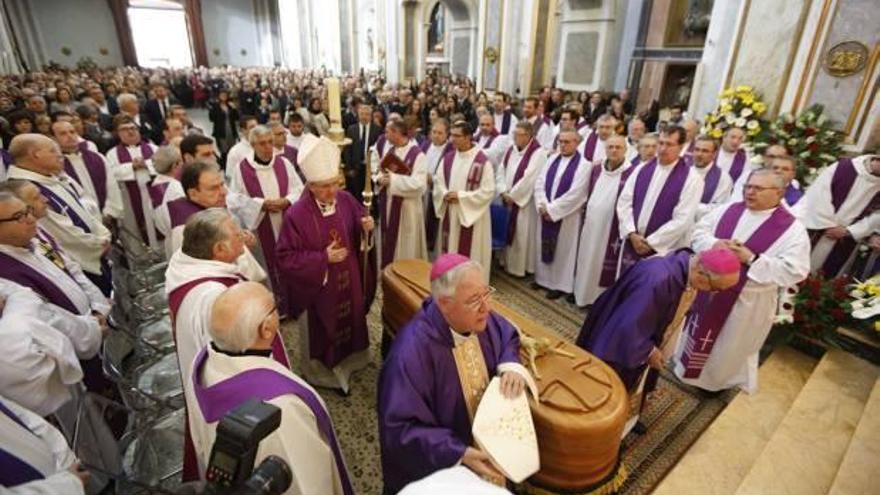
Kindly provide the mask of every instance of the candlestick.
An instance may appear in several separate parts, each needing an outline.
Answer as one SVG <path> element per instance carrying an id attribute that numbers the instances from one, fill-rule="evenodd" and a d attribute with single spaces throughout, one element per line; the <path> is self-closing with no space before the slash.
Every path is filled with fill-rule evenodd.
<path id="1" fill-rule="evenodd" d="M 328 109 L 331 128 L 335 127 L 341 129 L 341 104 L 339 80 L 336 78 L 326 78 L 325 83 L 327 89 L 328 97 Z"/>

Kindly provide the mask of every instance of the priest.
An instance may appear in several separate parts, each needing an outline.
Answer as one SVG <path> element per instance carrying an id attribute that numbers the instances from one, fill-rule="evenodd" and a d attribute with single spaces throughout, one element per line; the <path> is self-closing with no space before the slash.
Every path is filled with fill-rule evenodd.
<path id="1" fill-rule="evenodd" d="M 416 142 L 408 137 L 409 129 L 407 123 L 401 119 L 387 122 L 385 132 L 388 145 L 375 165 L 373 177 L 377 187 L 380 225 L 379 232 L 381 269 L 397 259 L 427 259 L 423 203 L 423 195 L 427 187 L 427 162 L 424 154 Z"/>
<path id="2" fill-rule="evenodd" d="M 210 312 L 210 343 L 200 350 L 193 365 L 187 402 L 193 406 L 191 420 L 194 443 L 201 467 L 208 464 L 215 439 L 217 425 L 225 414 L 255 397 L 281 409 L 280 426 L 260 442 L 255 457 L 255 466 L 269 455 L 275 455 L 286 461 L 292 472 L 292 484 L 286 493 L 325 495 L 352 495 L 353 490 L 327 408 L 316 391 L 286 366 L 272 359 L 273 346 L 280 327 L 278 311 L 273 295 L 262 285 L 252 282 L 242 282 L 225 290 L 216 297 Z"/>
<path id="3" fill-rule="evenodd" d="M 9 169 L 8 178 L 32 182 L 48 200 L 49 208 L 48 215 L 42 222 L 42 226 L 82 268 L 87 277 L 108 297 L 112 288 L 110 266 L 106 258 L 110 248 L 111 233 L 103 224 L 98 214 L 87 209 L 80 201 L 83 192 L 79 185 L 63 174 L 61 155 L 57 144 L 47 137 L 36 134 L 19 134 L 10 143 L 10 153 L 16 164 Z"/>
<path id="4" fill-rule="evenodd" d="M 797 159 L 789 155 L 783 155 L 773 160 L 772 165 L 769 166 L 773 171 L 782 176 L 786 184 L 784 199 L 784 203 L 787 207 L 791 208 L 795 206 L 805 193 L 799 186 L 796 176 Z"/>
<path id="5" fill-rule="evenodd" d="M 165 249 L 166 259 L 170 256 L 166 244 L 171 238 L 171 222 L 168 210 L 168 203 L 174 200 L 185 197 L 185 193 L 179 180 L 183 166 L 182 156 L 180 150 L 173 146 L 162 146 L 154 154 L 152 160 L 156 175 L 151 181 L 148 187 L 151 203 L 154 209 L 154 220 L 156 228 L 161 235 Z"/>
<path id="6" fill-rule="evenodd" d="M 842 158 L 824 170 L 810 187 L 795 209 L 795 213 L 804 223 L 809 230 L 812 245 L 811 268 L 813 272 L 821 272 L 830 278 L 846 271 L 856 253 L 857 242 L 868 238 L 873 232 L 871 225 L 873 215 L 880 215 L 880 155 L 863 155 L 853 158 Z"/>
<path id="7" fill-rule="evenodd" d="M 124 213 L 121 224 L 123 245 L 135 255 L 144 254 L 148 248 L 161 253 L 160 235 L 155 226 L 154 216 L 148 186 L 155 174 L 151 159 L 156 149 L 155 145 L 146 140 L 143 140 L 137 125 L 130 117 L 119 115 L 114 120 L 114 130 L 120 143 L 106 153 L 107 160 L 123 192 Z"/>
<path id="8" fill-rule="evenodd" d="M 433 201 L 433 181 L 446 153 L 454 152 L 454 147 L 449 138 L 449 122 L 444 118 L 437 118 L 432 123 L 429 139 L 423 142 L 422 150 L 425 154 L 427 170 L 426 176 L 427 186 L 424 198 L 426 239 L 427 249 L 430 253 L 434 253 L 438 222 Z"/>
<path id="9" fill-rule="evenodd" d="M 712 292 L 722 291 L 734 286 L 740 277 L 740 261 L 734 252 L 726 248 L 710 249 L 696 255 L 690 249 L 683 248 L 669 253 L 665 256 L 652 256 L 634 266 L 596 300 L 595 309 L 590 312 L 576 340 L 577 344 L 611 366 L 631 393 L 635 391 L 647 367 L 661 371 L 675 343 L 676 333 L 699 291 Z M 645 392 L 650 392 L 657 379 L 654 375 Z"/>
<path id="10" fill-rule="evenodd" d="M 658 137 L 656 134 L 648 134 L 640 138 L 637 146 L 638 154 L 629 160 L 630 165 L 634 167 L 638 165 L 647 163 L 653 160 L 657 157 Z"/>
<path id="11" fill-rule="evenodd" d="M 695 141 L 692 156 L 692 171 L 702 178 L 703 186 L 700 203 L 697 207 L 695 221 L 697 221 L 710 211 L 728 200 L 732 191 L 733 183 L 729 175 L 723 172 L 715 163 L 715 158 L 717 151 L 717 142 L 708 136 L 698 136 Z"/>
<path id="12" fill-rule="evenodd" d="M 293 167 L 302 184 L 304 184 L 305 180 L 298 163 L 298 148 L 286 143 L 288 133 L 280 122 L 273 122 L 267 126 L 271 131 L 273 139 L 273 152 L 276 156 L 280 155 L 287 159 Z"/>
<path id="13" fill-rule="evenodd" d="M 639 155 L 638 145 L 642 137 L 646 136 L 647 129 L 644 121 L 636 117 L 631 119 L 627 125 L 627 135 L 626 137 L 627 151 L 626 155 L 627 161 L 631 161 Z"/>
<path id="14" fill-rule="evenodd" d="M 604 160 L 605 156 L 605 144 L 608 138 L 615 134 L 615 129 L 617 125 L 617 119 L 609 114 L 604 114 L 597 119 L 595 130 L 588 135 L 580 145 L 578 150 L 583 157 L 586 163 L 591 163 Z"/>
<path id="15" fill-rule="evenodd" d="M 84 195 L 81 199 L 85 201 L 92 201 L 100 212 L 105 224 L 109 224 L 112 220 L 121 218 L 123 211 L 123 204 L 121 194 L 114 175 L 106 160 L 103 156 L 84 147 L 79 146 L 77 142 L 79 138 L 73 126 L 69 122 L 57 121 L 52 124 L 52 136 L 58 144 L 64 156 L 64 170 L 68 177 L 76 181 L 82 188 Z"/>
<path id="16" fill-rule="evenodd" d="M 165 291 L 168 298 L 181 378 L 186 396 L 192 397 L 190 377 L 192 364 L 198 352 L 209 343 L 210 312 L 215 299 L 225 288 L 245 280 L 236 262 L 245 250 L 240 228 L 228 212 L 221 208 L 210 208 L 193 214 L 187 221 L 184 229 L 182 246 L 170 259 L 166 273 Z M 187 424 L 187 441 L 184 457 L 184 481 L 194 480 L 198 475 L 195 455 L 188 433 L 193 421 L 190 414 L 190 420 Z M 285 366 L 289 366 L 283 344 L 279 337 L 273 348 L 273 357 Z"/>
<path id="17" fill-rule="evenodd" d="M 501 134 L 494 126 L 494 121 L 492 115 L 485 113 L 479 117 L 479 130 L 475 137 L 477 145 L 492 163 L 495 174 L 496 181 L 500 181 L 498 170 L 504 154 L 511 144 L 511 139 L 509 135 Z"/>
<path id="18" fill-rule="evenodd" d="M 659 152 L 657 158 L 639 167 L 627 181 L 618 201 L 616 209 L 620 226 L 620 238 L 625 243 L 621 253 L 621 274 L 638 260 L 654 254 L 663 255 L 686 244 L 700 198 L 703 184 L 699 176 L 690 169 L 689 160 L 679 157 L 686 135 L 682 128 L 673 126 L 665 129 L 659 137 Z"/>
<path id="19" fill-rule="evenodd" d="M 510 108 L 510 95 L 500 91 L 495 93 L 493 100 L 493 112 L 492 116 L 493 122 L 493 127 L 502 135 L 509 135 L 513 130 L 518 120 Z"/>
<path id="20" fill-rule="evenodd" d="M 522 121 L 517 124 L 513 134 L 514 143 L 507 151 L 502 162 L 503 173 L 505 180 L 504 191 L 500 196 L 503 204 L 508 210 L 508 228 L 505 248 L 501 259 L 506 272 L 517 277 L 522 277 L 535 272 L 536 247 L 535 238 L 537 223 L 537 212 L 534 201 L 535 183 L 547 159 L 547 151 L 533 135 L 534 127 L 528 122 Z"/>
<path id="21" fill-rule="evenodd" d="M 529 97 L 524 100 L 523 107 L 523 120 L 532 125 L 534 138 L 545 150 L 552 150 L 555 139 L 553 121 L 548 117 L 539 113 L 539 100 L 535 97 Z"/>
<path id="22" fill-rule="evenodd" d="M 597 162 L 590 167 L 587 189 L 587 199 L 583 224 L 579 234 L 580 240 L 578 244 L 574 290 L 575 302 L 579 307 L 590 306 L 616 279 L 618 263 L 621 245 L 618 220 L 615 207 L 622 189 L 633 169 L 625 158 L 626 149 L 624 137 L 619 136 L 611 136 L 606 143 L 606 159 L 602 162 Z"/>
<path id="23" fill-rule="evenodd" d="M 516 329 L 504 318 L 491 311 L 491 296 L 494 290 L 486 284 L 481 264 L 458 254 L 447 254 L 439 257 L 430 270 L 431 294 L 415 317 L 398 333 L 384 364 L 379 378 L 378 399 L 378 415 L 383 477 L 386 493 L 396 493 L 407 484 L 442 469 L 462 464 L 483 478 L 503 481 L 503 476 L 494 466 L 486 453 L 474 446 L 471 425 L 482 395 L 493 376 L 500 375 L 502 395 L 513 399 L 523 393 L 530 376 L 519 360 L 519 338 Z"/>
<path id="24" fill-rule="evenodd" d="M 683 157 L 692 158 L 693 153 L 696 142 L 696 137 L 698 136 L 700 127 L 698 122 L 696 120 L 688 118 L 680 125 L 685 132 L 685 143 L 681 146 L 680 156 Z"/>
<path id="25" fill-rule="evenodd" d="M 345 394 L 349 392 L 351 374 L 369 364 L 369 342 L 366 316 L 370 308 L 375 290 L 375 260 L 371 251 L 365 252 L 374 223 L 366 210 L 350 193 L 339 189 L 340 152 L 337 145 L 324 136 L 300 151 L 300 161 L 307 180 L 305 192 L 285 213 L 276 251 L 281 278 L 287 284 L 290 296 L 287 314 L 296 319 L 303 336 L 300 359 L 303 376 L 313 385 L 339 389 Z"/>
<path id="26" fill-rule="evenodd" d="M 492 247 L 491 236 L 490 204 L 495 195 L 495 180 L 493 168 L 488 158 L 471 140 L 472 130 L 466 121 L 458 121 L 452 124 L 450 135 L 456 152 L 444 155 L 442 165 L 435 174 L 433 199 L 436 213 L 439 220 L 437 255 L 452 252 L 456 252 L 479 262 L 484 266 L 491 266 Z M 485 270 L 484 275 L 488 282 L 489 270 Z"/>
<path id="27" fill-rule="evenodd" d="M 239 131 L 240 140 L 228 150 L 226 157 L 225 169 L 227 177 L 240 161 L 253 155 L 253 150 L 248 139 L 249 131 L 259 124 L 258 118 L 253 115 L 242 115 L 239 119 Z"/>
<path id="28" fill-rule="evenodd" d="M 559 145 L 558 140 L 562 132 L 569 131 L 578 131 L 577 123 L 579 118 L 577 110 L 571 107 L 566 107 L 561 110 L 560 115 L 559 122 L 557 126 L 552 147 L 547 150 L 550 153 L 559 151 Z M 586 129 L 590 129 L 588 125 Z"/>
<path id="29" fill-rule="evenodd" d="M 705 293 L 697 297 L 684 325 L 674 358 L 676 376 L 685 383 L 712 392 L 738 387 L 750 394 L 757 390 L 758 354 L 772 326 L 777 310 L 778 288 L 795 285 L 809 274 L 810 245 L 806 230 L 781 203 L 784 192 L 784 180 L 771 170 L 758 170 L 750 174 L 745 187 L 745 200 L 717 208 L 703 218 L 696 227 L 693 238 L 694 251 L 700 252 L 719 246 L 725 246 L 736 253 L 742 263 L 740 280 L 735 287 L 713 295 Z"/>
<path id="30" fill-rule="evenodd" d="M 561 134 L 559 141 L 560 153 L 550 156 L 536 179 L 534 188 L 535 204 L 539 218 L 535 239 L 537 259 L 535 263 L 535 284 L 548 290 L 546 297 L 550 299 L 557 299 L 565 294 L 572 294 L 574 289 L 574 269 L 577 258 L 577 247 L 580 234 L 581 210 L 586 200 L 587 187 L 590 165 L 586 163 L 577 150 L 580 139 L 579 133 L 569 131 Z"/>
<path id="31" fill-rule="evenodd" d="M 280 273 L 277 268 L 276 249 L 277 238 L 280 231 L 284 213 L 299 197 L 303 189 L 303 185 L 294 167 L 284 156 L 274 153 L 274 138 L 268 126 L 259 125 L 251 129 L 248 138 L 254 153 L 244 158 L 230 170 L 226 171 L 230 181 L 227 203 L 230 210 L 246 229 L 257 233 L 260 264 L 267 273 L 269 282 L 281 308 L 285 308 L 281 314 L 286 316 L 286 301 L 288 296 L 285 285 L 280 282 Z"/>
<path id="32" fill-rule="evenodd" d="M 716 166 L 720 167 L 722 171 L 728 174 L 735 185 L 738 182 L 745 172 L 746 176 L 751 170 L 750 158 L 746 150 L 743 145 L 745 138 L 745 130 L 739 127 L 731 126 L 723 133 L 721 148 L 719 149 L 715 159 Z"/>

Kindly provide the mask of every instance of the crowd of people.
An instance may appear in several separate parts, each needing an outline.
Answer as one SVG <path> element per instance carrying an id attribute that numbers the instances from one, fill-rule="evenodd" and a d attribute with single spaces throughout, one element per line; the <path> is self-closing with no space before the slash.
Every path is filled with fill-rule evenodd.
<path id="1" fill-rule="evenodd" d="M 469 383 L 455 368 L 460 355 L 477 356 L 482 376 L 500 376 L 505 396 L 524 394 L 530 374 L 519 362 L 517 331 L 490 310 L 492 277 L 502 270 L 553 300 L 564 299 L 588 312 L 577 343 L 612 366 L 630 392 L 651 390 L 658 370 L 670 366 L 678 380 L 712 393 L 735 387 L 756 392 L 758 353 L 780 308 L 778 295 L 813 273 L 873 275 L 880 246 L 880 155 L 840 157 L 806 191 L 795 181 L 796 158 L 778 144 L 753 157 L 742 129 L 731 127 L 719 142 L 700 133 L 700 123 L 676 106 L 661 120 L 657 103 L 639 113 L 628 91 L 573 93 L 549 86 L 527 99 L 480 91 L 466 78 L 432 74 L 410 85 L 387 84 L 378 73 L 341 76 L 341 122 L 331 122 L 323 71 L 222 68 L 179 70 L 116 68 L 81 71 L 57 69 L 0 78 L 0 287 L 3 333 L 15 337 L 0 358 L 0 436 L 10 447 L 0 479 L 4 487 L 46 486 L 46 494 L 100 490 L 55 427 L 70 433 L 71 405 L 88 392 L 117 401 L 118 387 L 103 373 L 101 343 L 113 331 L 121 273 L 154 258 L 166 262 L 164 287 L 187 412 L 183 481 L 203 479 L 220 417 L 253 396 L 282 408 L 282 426 L 261 445 L 258 458 L 278 454 L 294 468 L 294 493 L 352 493 L 352 483 L 328 413 L 315 387 L 350 393 L 351 376 L 370 362 L 367 323 L 381 269 L 400 259 L 432 260 L 431 297 L 390 347 L 378 385 L 379 436 L 386 493 L 415 493 L 439 471 L 468 468 L 474 484 L 505 479 L 483 450 L 474 447 L 470 429 L 474 404 L 487 383 Z M 301 374 L 294 374 L 279 328 L 282 320 L 296 321 L 303 337 L 297 353 Z M 211 128 L 201 128 L 190 118 L 191 107 L 207 107 Z M 126 430 L 106 414 L 108 442 Z M 340 153 L 336 129 L 352 141 Z"/>

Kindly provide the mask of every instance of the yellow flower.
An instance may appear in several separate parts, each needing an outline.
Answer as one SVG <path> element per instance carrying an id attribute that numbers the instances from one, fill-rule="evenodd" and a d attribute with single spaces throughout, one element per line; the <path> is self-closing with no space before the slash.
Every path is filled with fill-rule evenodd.
<path id="1" fill-rule="evenodd" d="M 723 131 L 719 128 L 714 128 L 713 130 L 709 132 L 709 135 L 713 138 L 717 139 L 722 137 L 723 133 Z"/>
<path id="2" fill-rule="evenodd" d="M 755 103 L 752 107 L 753 111 L 757 114 L 760 115 L 764 113 L 767 109 L 767 105 L 765 103 L 758 101 L 760 102 L 755 102 Z"/>
<path id="3" fill-rule="evenodd" d="M 732 89 L 728 88 L 729 89 L 724 90 L 721 95 L 722 98 L 729 98 L 733 96 L 734 95 L 734 91 Z"/>
<path id="4" fill-rule="evenodd" d="M 752 87 L 747 85 L 741 85 L 736 87 L 736 92 L 748 93 L 752 91 Z"/>
<path id="5" fill-rule="evenodd" d="M 741 97 L 742 103 L 746 105 L 753 105 L 751 104 L 755 102 L 754 96 L 750 94 L 746 94 Z"/>
<path id="6" fill-rule="evenodd" d="M 725 114 L 731 112 L 733 108 L 732 105 L 729 104 L 721 106 L 720 111 L 720 113 Z"/>

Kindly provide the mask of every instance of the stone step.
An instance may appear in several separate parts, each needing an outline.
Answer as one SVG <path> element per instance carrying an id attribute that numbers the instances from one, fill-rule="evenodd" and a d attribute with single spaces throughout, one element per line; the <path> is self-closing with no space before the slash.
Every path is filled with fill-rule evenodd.
<path id="1" fill-rule="evenodd" d="M 831 487 L 864 410 L 866 402 L 880 373 L 880 368 L 845 352 L 831 349 L 822 358 L 807 382 L 737 490 L 735 495 L 826 495 Z M 723 464 L 716 469 L 725 469 Z"/>
<path id="2" fill-rule="evenodd" d="M 729 495 L 734 493 L 784 417 L 816 366 L 818 360 L 787 347 L 779 347 L 759 369 L 759 391 L 753 395 L 740 392 L 688 451 L 653 493 L 657 495 L 677 495 L 695 493 L 707 495 Z"/>
<path id="3" fill-rule="evenodd" d="M 878 492 L 880 485 L 880 470 L 877 469 L 880 464 L 880 378 L 875 383 L 872 391 L 832 486 L 829 495 L 867 495 Z"/>

